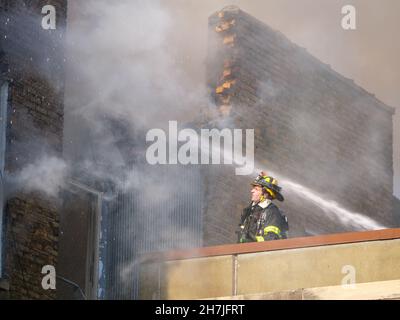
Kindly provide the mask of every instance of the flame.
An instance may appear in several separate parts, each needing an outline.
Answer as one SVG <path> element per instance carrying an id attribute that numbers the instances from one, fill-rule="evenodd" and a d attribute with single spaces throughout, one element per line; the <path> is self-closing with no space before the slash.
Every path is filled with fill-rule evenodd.
<path id="1" fill-rule="evenodd" d="M 235 40 L 236 36 L 237 35 L 228 35 L 230 36 L 225 36 L 223 40 L 223 44 L 227 45 L 229 44 L 233 44 Z"/>
<path id="2" fill-rule="evenodd" d="M 226 89 L 232 88 L 230 87 L 234 84 L 235 84 L 236 81 L 234 80 L 231 80 L 224 82 L 222 86 Z"/>
<path id="3" fill-rule="evenodd" d="M 222 32 L 227 30 L 233 26 L 235 25 L 235 19 L 230 20 L 232 21 L 225 21 L 220 24 L 215 28 L 216 32 Z"/>
<path id="4" fill-rule="evenodd" d="M 219 85 L 216 89 L 216 92 L 217 94 L 222 93 L 225 89 L 229 89 L 235 84 L 236 80 L 231 80 L 224 82 L 220 87 Z"/>

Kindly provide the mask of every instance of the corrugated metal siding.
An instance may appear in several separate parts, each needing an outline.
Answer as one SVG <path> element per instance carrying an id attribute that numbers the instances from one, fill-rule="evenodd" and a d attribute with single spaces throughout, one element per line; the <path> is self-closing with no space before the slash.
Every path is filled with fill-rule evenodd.
<path id="1" fill-rule="evenodd" d="M 138 294 L 138 267 L 137 258 L 141 253 L 168 250 L 176 248 L 198 247 L 202 245 L 203 184 L 201 171 L 199 166 L 156 166 L 143 165 L 139 169 L 136 180 L 136 188 L 127 192 L 121 191 L 112 202 L 111 207 L 107 215 L 107 222 L 103 221 L 107 231 L 107 244 L 105 265 L 102 271 L 105 273 L 105 299 L 135 299 Z"/>

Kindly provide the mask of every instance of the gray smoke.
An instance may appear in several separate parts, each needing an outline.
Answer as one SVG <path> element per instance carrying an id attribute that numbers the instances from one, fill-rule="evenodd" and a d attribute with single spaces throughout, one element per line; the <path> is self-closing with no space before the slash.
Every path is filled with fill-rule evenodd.
<path id="1" fill-rule="evenodd" d="M 153 217 L 146 211 L 131 212 L 131 216 L 136 222 L 124 226 L 126 234 L 139 236 L 138 242 L 146 240 L 147 248 L 152 251 L 164 250 L 169 247 L 198 246 L 200 234 L 196 234 L 190 227 L 182 227 L 178 230 L 174 218 L 178 205 L 178 198 L 188 198 L 190 191 L 177 182 L 179 178 L 171 171 L 154 169 L 140 163 L 145 162 L 144 156 L 146 131 L 151 128 L 167 129 L 169 120 L 184 122 L 191 121 L 201 108 L 209 104 L 205 82 L 192 82 L 185 73 L 181 61 L 176 55 L 178 49 L 167 40 L 176 31 L 173 18 L 160 1 L 134 1 L 122 0 L 117 2 L 90 0 L 75 2 L 71 9 L 72 16 L 68 32 L 68 84 L 66 96 L 66 126 L 65 155 L 68 163 L 78 166 L 99 180 L 111 180 L 120 192 L 136 194 L 144 204 L 160 209 L 159 216 Z M 138 261 L 133 259 L 120 267 L 120 275 L 127 287 Z M 128 237 L 124 243 L 130 243 Z"/>
<path id="2" fill-rule="evenodd" d="M 168 36 L 175 31 L 172 18 L 168 10 L 158 1 L 130 1 L 124 0 L 115 2 L 93 0 L 75 2 L 71 9 L 72 17 L 68 32 L 68 84 L 66 98 L 66 131 L 65 152 L 67 159 L 79 159 L 85 170 L 93 170 L 99 179 L 102 172 L 94 168 L 97 164 L 107 163 L 125 171 L 131 159 L 127 159 L 121 147 L 133 143 L 128 147 L 143 151 L 146 130 L 150 128 L 167 128 L 168 120 L 189 121 L 195 116 L 192 111 L 208 104 L 205 85 L 199 83 L 195 86 L 189 86 L 190 82 L 175 54 L 176 47 L 168 43 Z M 147 175 L 139 170 L 133 169 L 122 174 L 122 179 L 113 180 L 122 188 L 137 185 L 138 175 Z M 104 171 L 106 178 L 114 179 Z"/>

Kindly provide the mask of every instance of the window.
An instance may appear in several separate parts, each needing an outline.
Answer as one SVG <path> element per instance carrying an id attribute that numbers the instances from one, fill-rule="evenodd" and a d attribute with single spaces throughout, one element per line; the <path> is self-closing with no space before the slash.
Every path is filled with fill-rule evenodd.
<path id="1" fill-rule="evenodd" d="M 60 216 L 60 229 L 57 277 L 62 281 L 57 282 L 57 290 L 58 298 L 65 299 L 98 299 L 99 267 L 99 251 L 100 229 L 100 220 L 103 208 L 103 196 L 102 192 L 95 190 L 84 184 L 74 180 L 70 180 L 67 188 L 65 188 L 63 196 L 63 206 Z"/>
<path id="2" fill-rule="evenodd" d="M 6 118 L 7 116 L 8 94 L 8 82 L 0 82 L 0 277 L 2 276 L 3 268 L 3 263 L 2 258 L 3 254 L 2 250 L 3 244 L 3 233 L 2 235 L 3 227 L 3 213 L 4 203 L 3 192 L 4 174 L 5 160 L 6 138 L 6 132 L 7 122 Z"/>

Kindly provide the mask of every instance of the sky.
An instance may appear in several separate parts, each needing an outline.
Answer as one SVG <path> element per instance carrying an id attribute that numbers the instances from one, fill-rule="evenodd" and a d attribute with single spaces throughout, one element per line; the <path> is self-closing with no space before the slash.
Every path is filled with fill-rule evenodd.
<path id="1" fill-rule="evenodd" d="M 168 54 L 174 57 L 175 62 L 186 76 L 185 88 L 190 92 L 195 90 L 198 83 L 205 82 L 205 65 L 207 46 L 208 16 L 228 5 L 235 5 L 287 36 L 291 41 L 300 46 L 344 76 L 352 79 L 363 88 L 391 107 L 400 108 L 400 92 L 398 88 L 400 81 L 400 42 L 396 33 L 400 28 L 400 1 L 395 0 L 289 0 L 161 0 L 146 0 L 156 2 L 164 9 L 170 18 L 164 40 L 169 43 Z M 400 117 L 397 112 L 394 117 L 394 151 L 393 155 L 394 165 L 394 194 L 400 197 Z M 356 30 L 344 30 L 341 25 L 342 15 L 341 10 L 344 5 L 353 5 L 356 10 Z M 70 27 L 77 23 L 79 14 L 83 0 L 69 0 L 69 21 Z M 147 33 L 152 34 L 151 23 L 146 23 Z M 146 17 L 138 17 L 132 12 L 132 19 L 146 19 Z M 115 33 L 123 32 L 116 27 Z M 156 28 L 161 28 L 155 21 Z M 113 0 L 116 5 L 119 0 Z M 121 24 L 118 28 L 125 28 Z"/>

